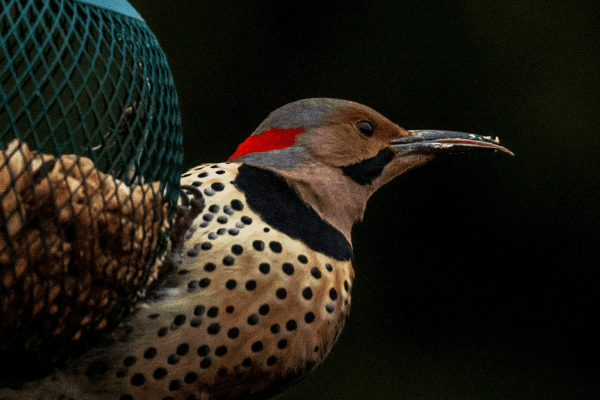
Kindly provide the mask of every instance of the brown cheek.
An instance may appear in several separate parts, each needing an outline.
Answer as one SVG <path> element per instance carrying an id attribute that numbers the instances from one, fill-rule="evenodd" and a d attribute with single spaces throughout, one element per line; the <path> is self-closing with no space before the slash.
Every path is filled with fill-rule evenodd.
<path id="1" fill-rule="evenodd" d="M 349 133 L 339 129 L 334 129 L 331 127 L 323 127 L 315 130 L 312 135 L 310 144 L 311 154 L 322 163 L 337 166 L 346 165 L 349 159 L 355 158 L 354 149 L 358 144 L 354 141 L 348 139 Z"/>

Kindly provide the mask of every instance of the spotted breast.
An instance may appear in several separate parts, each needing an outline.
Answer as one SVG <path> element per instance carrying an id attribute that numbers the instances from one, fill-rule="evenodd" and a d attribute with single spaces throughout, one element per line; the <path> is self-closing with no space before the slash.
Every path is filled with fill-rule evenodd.
<path id="1" fill-rule="evenodd" d="M 350 292 L 353 275 L 350 246 L 342 235 L 331 237 L 332 228 L 301 202 L 282 180 L 271 173 L 233 163 L 206 164 L 190 171 L 182 177 L 182 184 L 199 187 L 203 192 L 205 203 L 204 211 L 193 224 L 183 252 L 183 259 L 175 280 L 168 289 L 168 300 L 141 315 L 152 328 L 144 327 L 148 334 L 148 347 L 122 354 L 121 378 L 133 398 L 147 398 L 148 391 L 164 393 L 164 397 L 188 399 L 199 391 L 221 399 L 238 398 L 246 392 L 256 398 L 268 397 L 287 387 L 292 381 L 308 372 L 326 356 L 342 328 L 350 307 Z M 341 242 L 336 253 L 312 248 L 303 239 L 303 231 L 310 231 L 312 243 L 321 236 L 321 245 L 336 239 Z M 255 198 L 265 199 L 265 191 L 272 199 L 265 205 Z"/>
<path id="2" fill-rule="evenodd" d="M 76 369 L 86 374 L 85 383 L 79 382 L 83 393 L 94 392 L 102 396 L 119 400 L 148 399 L 205 399 L 270 398 L 304 375 L 324 359 L 340 332 L 349 311 L 352 279 L 351 246 L 341 234 L 319 217 L 313 209 L 306 206 L 282 178 L 271 172 L 237 163 L 203 164 L 182 176 L 181 184 L 196 187 L 201 191 L 205 202 L 204 210 L 193 222 L 185 240 L 180 267 L 164 281 L 154 300 L 143 301 L 134 317 L 127 321 L 116 333 L 117 342 L 91 351 Z"/>

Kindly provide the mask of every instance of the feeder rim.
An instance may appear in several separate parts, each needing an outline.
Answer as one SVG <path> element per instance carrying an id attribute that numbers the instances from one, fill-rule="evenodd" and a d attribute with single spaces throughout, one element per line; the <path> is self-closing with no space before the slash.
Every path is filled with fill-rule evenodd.
<path id="1" fill-rule="evenodd" d="M 141 16 L 128 1 L 124 0 L 74 0 L 76 1 L 87 4 L 102 8 L 122 14 L 139 20 L 145 22 Z"/>

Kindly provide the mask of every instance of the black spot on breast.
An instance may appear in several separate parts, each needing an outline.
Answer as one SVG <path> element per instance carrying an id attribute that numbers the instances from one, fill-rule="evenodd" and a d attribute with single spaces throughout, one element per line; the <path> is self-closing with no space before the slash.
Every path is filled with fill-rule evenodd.
<path id="1" fill-rule="evenodd" d="M 235 260 L 232 255 L 229 255 L 223 258 L 223 264 L 227 266 L 230 266 L 234 264 Z"/>
<path id="2" fill-rule="evenodd" d="M 169 389 L 171 391 L 175 391 L 181 388 L 181 384 L 179 380 L 174 380 L 170 382 Z"/>
<path id="3" fill-rule="evenodd" d="M 186 256 L 192 257 L 196 257 L 198 255 L 198 251 L 195 249 L 192 249 L 188 250 L 186 254 L 188 255 Z"/>
<path id="4" fill-rule="evenodd" d="M 227 289 L 232 290 L 237 286 L 237 281 L 231 279 L 227 281 L 225 285 Z"/>
<path id="5" fill-rule="evenodd" d="M 234 328 L 229 329 L 228 333 L 227 334 L 229 338 L 234 339 L 238 337 L 240 332 L 239 329 L 234 327 Z"/>
<path id="6" fill-rule="evenodd" d="M 141 373 L 136 373 L 138 374 L 133 375 L 130 381 L 132 385 L 136 386 L 140 386 L 144 384 L 146 380 L 145 376 Z"/>
<path id="7" fill-rule="evenodd" d="M 197 349 L 197 353 L 200 357 L 204 357 L 208 355 L 210 351 L 210 347 L 207 345 L 202 345 Z"/>
<path id="8" fill-rule="evenodd" d="M 203 315 L 204 312 L 206 308 L 202 305 L 199 305 L 194 308 L 194 315 L 199 316 Z"/>
<path id="9" fill-rule="evenodd" d="M 249 325 L 254 325 L 258 324 L 259 320 L 259 318 L 257 314 L 252 314 L 248 317 L 247 321 Z"/>
<path id="10" fill-rule="evenodd" d="M 286 328 L 288 331 L 292 331 L 296 329 L 297 328 L 297 324 L 295 320 L 288 320 L 286 323 Z"/>
<path id="11" fill-rule="evenodd" d="M 125 358 L 123 362 L 123 365 L 128 367 L 133 365 L 136 363 L 137 359 L 135 356 L 129 356 Z"/>
<path id="12" fill-rule="evenodd" d="M 259 266 L 259 271 L 264 274 L 266 275 L 267 274 L 270 272 L 270 265 L 267 263 L 261 263 Z"/>
<path id="13" fill-rule="evenodd" d="M 147 349 L 146 349 L 143 355 L 144 358 L 147 359 L 151 359 L 155 357 L 157 353 L 157 349 L 152 347 Z"/>
<path id="14" fill-rule="evenodd" d="M 282 251 L 282 244 L 276 241 L 273 241 L 269 243 L 269 248 L 275 253 L 281 253 Z"/>
<path id="15" fill-rule="evenodd" d="M 308 300 L 312 299 L 313 295 L 312 289 L 310 287 L 306 287 L 302 292 L 302 295 L 304 299 Z"/>
<path id="16" fill-rule="evenodd" d="M 158 380 L 162 379 L 167 375 L 167 371 L 166 369 L 161 367 L 154 370 L 153 375 L 154 379 Z"/>
<path id="17" fill-rule="evenodd" d="M 224 188 L 225 187 L 223 183 L 219 182 L 215 182 L 211 184 L 211 188 L 216 191 L 222 191 Z"/>
<path id="18" fill-rule="evenodd" d="M 301 240 L 313 250 L 332 257 L 337 260 L 344 261 L 352 259 L 352 247 L 343 234 L 321 218 L 314 209 L 308 207 L 282 177 L 273 172 L 246 165 L 241 165 L 238 170 L 239 173 L 234 182 L 237 187 L 245 193 L 248 204 L 266 223 L 293 238 Z"/>
<path id="19" fill-rule="evenodd" d="M 207 332 L 212 335 L 215 335 L 219 333 L 220 329 L 220 324 L 218 323 L 213 323 L 212 325 L 211 323 L 207 329 Z"/>
<path id="20" fill-rule="evenodd" d="M 187 354 L 189 350 L 189 345 L 186 343 L 182 343 L 177 347 L 176 352 L 178 355 L 183 356 Z"/>
<path id="21" fill-rule="evenodd" d="M 310 324 L 311 323 L 315 320 L 315 314 L 312 312 L 307 312 L 305 315 L 304 320 L 305 318 L 305 322 Z"/>
<path id="22" fill-rule="evenodd" d="M 211 359 L 207 357 L 201 361 L 200 366 L 202 369 L 206 369 L 210 367 L 212 363 Z"/>
<path id="23" fill-rule="evenodd" d="M 270 308 L 268 304 L 264 304 L 260 306 L 258 312 L 259 310 L 259 314 L 263 315 L 267 315 L 269 312 Z"/>
<path id="24" fill-rule="evenodd" d="M 284 263 L 282 266 L 282 271 L 287 275 L 293 275 L 294 271 L 294 267 L 292 264 L 288 263 Z"/>
<path id="25" fill-rule="evenodd" d="M 311 275 L 316 279 L 320 279 L 322 276 L 321 272 L 318 267 L 313 267 L 311 270 Z"/>
<path id="26" fill-rule="evenodd" d="M 336 300 L 338 296 L 337 292 L 335 288 L 331 288 L 329 292 L 329 297 L 330 295 L 331 300 Z"/>
<path id="27" fill-rule="evenodd" d="M 193 383 L 198 379 L 198 375 L 194 372 L 189 372 L 185 375 L 184 382 L 188 384 Z"/>
<path id="28" fill-rule="evenodd" d="M 251 349 L 254 352 L 258 352 L 262 350 L 263 348 L 263 344 L 261 341 L 257 341 L 252 344 Z"/>
<path id="29" fill-rule="evenodd" d="M 220 357 L 224 356 L 227 352 L 227 347 L 225 346 L 220 346 L 215 349 L 215 355 Z"/>
<path id="30" fill-rule="evenodd" d="M 207 316 L 213 318 L 218 316 L 219 308 L 215 306 L 211 307 L 210 307 L 207 312 Z"/>
<path id="31" fill-rule="evenodd" d="M 202 288 L 205 288 L 209 286 L 210 284 L 210 279 L 208 278 L 203 278 L 198 282 L 198 286 Z"/>
<path id="32" fill-rule="evenodd" d="M 205 264 L 204 269 L 204 271 L 209 272 L 211 272 L 215 270 L 216 266 L 215 264 L 208 262 L 210 263 Z"/>
<path id="33" fill-rule="evenodd" d="M 230 202 L 231 206 L 234 210 L 239 211 L 243 210 L 243 204 L 240 200 L 236 199 L 235 199 Z"/>

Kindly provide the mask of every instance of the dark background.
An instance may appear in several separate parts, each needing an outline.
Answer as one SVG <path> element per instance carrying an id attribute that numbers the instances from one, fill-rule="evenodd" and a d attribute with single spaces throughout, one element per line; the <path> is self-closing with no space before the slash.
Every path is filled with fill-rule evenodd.
<path id="1" fill-rule="evenodd" d="M 159 1 L 131 0 L 158 38 L 169 59 L 180 101 L 185 141 L 185 167 L 226 159 L 271 110 L 296 99 L 321 96 L 349 99 L 369 105 L 407 129 L 431 128 L 497 135 L 516 157 L 496 153 L 446 157 L 396 179 L 371 199 L 364 222 L 354 229 L 356 279 L 351 317 L 339 341 L 323 365 L 279 399 L 600 399 L 598 299 L 600 172 L 597 159 L 600 154 L 600 3 L 596 0 L 347 1 L 336 4 L 319 1 Z"/>

